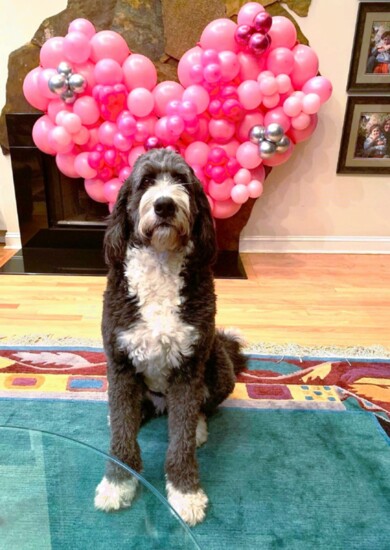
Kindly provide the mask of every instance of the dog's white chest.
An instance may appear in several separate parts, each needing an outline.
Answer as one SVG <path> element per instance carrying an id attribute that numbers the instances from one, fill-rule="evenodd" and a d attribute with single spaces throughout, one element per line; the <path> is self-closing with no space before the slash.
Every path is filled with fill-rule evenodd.
<path id="1" fill-rule="evenodd" d="M 184 323 L 180 318 L 179 311 L 182 300 L 180 291 L 184 283 L 180 275 L 184 260 L 184 254 L 172 253 L 157 253 L 151 248 L 145 248 L 138 249 L 130 248 L 127 253 L 125 274 L 128 282 L 128 290 L 130 295 L 137 297 L 139 310 L 139 319 L 130 327 L 119 335 L 119 341 L 122 347 L 126 348 L 138 372 L 142 373 L 146 383 L 152 391 L 165 393 L 169 372 L 171 368 L 179 367 L 183 356 L 189 356 L 196 336 L 194 327 Z"/>

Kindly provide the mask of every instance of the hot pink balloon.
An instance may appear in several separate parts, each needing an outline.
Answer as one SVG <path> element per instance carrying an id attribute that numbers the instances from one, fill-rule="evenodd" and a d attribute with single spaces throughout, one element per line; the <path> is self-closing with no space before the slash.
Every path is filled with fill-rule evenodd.
<path id="1" fill-rule="evenodd" d="M 23 83 L 23 92 L 25 97 L 30 104 L 34 107 L 39 110 L 45 111 L 47 109 L 49 102 L 49 98 L 42 95 L 39 86 L 39 80 L 42 70 L 39 66 L 29 72 L 26 76 Z"/>
<path id="2" fill-rule="evenodd" d="M 248 2 L 242 6 L 238 13 L 237 20 L 237 25 L 252 25 L 255 17 L 259 13 L 266 11 L 263 6 L 256 2 Z"/>
<path id="3" fill-rule="evenodd" d="M 88 37 L 84 33 L 76 31 L 71 31 L 65 36 L 63 45 L 63 49 L 65 56 L 70 62 L 79 63 L 83 63 L 87 61 L 90 55 L 91 51 L 91 46 Z"/>
<path id="4" fill-rule="evenodd" d="M 241 205 L 235 203 L 230 199 L 224 201 L 214 201 L 213 210 L 213 214 L 214 218 L 219 219 L 225 219 L 231 217 L 237 213 L 240 209 Z"/>
<path id="5" fill-rule="evenodd" d="M 94 71 L 94 75 L 95 79 L 98 84 L 107 85 L 112 85 L 123 82 L 123 72 L 122 68 L 118 62 L 112 59 L 105 59 L 107 58 L 97 61 Z"/>
<path id="6" fill-rule="evenodd" d="M 78 32 L 82 33 L 90 39 L 96 32 L 96 30 L 94 26 L 89 20 L 82 18 L 77 18 L 71 22 L 68 28 L 68 33 L 74 32 Z"/>
<path id="7" fill-rule="evenodd" d="M 102 203 L 106 203 L 107 201 L 104 192 L 104 182 L 100 179 L 85 179 L 84 186 L 87 193 L 90 197 L 97 202 Z"/>
<path id="8" fill-rule="evenodd" d="M 114 178 L 104 183 L 103 190 L 104 195 L 107 201 L 107 202 L 114 203 L 116 202 L 118 194 L 123 183 L 119 178 Z"/>
<path id="9" fill-rule="evenodd" d="M 263 160 L 260 158 L 257 145 L 249 141 L 246 141 L 239 146 L 237 150 L 236 156 L 238 161 L 242 167 L 249 169 L 256 168 Z"/>
<path id="10" fill-rule="evenodd" d="M 327 101 L 330 97 L 332 93 L 332 85 L 330 81 L 326 78 L 322 76 L 316 76 L 306 81 L 301 90 L 306 94 L 313 93 L 317 94 L 320 98 L 322 104 Z"/>
<path id="11" fill-rule="evenodd" d="M 232 190 L 234 186 L 234 182 L 230 177 L 221 183 L 217 183 L 213 180 L 209 180 L 208 191 L 209 195 L 214 199 L 218 201 L 224 201 L 230 198 Z"/>
<path id="12" fill-rule="evenodd" d="M 280 165 L 286 162 L 291 156 L 295 147 L 293 143 L 291 143 L 289 148 L 286 152 L 282 153 L 275 153 L 272 157 L 267 159 L 263 159 L 263 164 L 266 166 L 272 167 Z"/>
<path id="13" fill-rule="evenodd" d="M 213 49 L 219 52 L 226 50 L 237 52 L 239 48 L 235 38 L 235 33 L 237 26 L 234 22 L 226 18 L 221 18 L 213 21 L 206 26 L 201 35 L 200 42 L 200 46 L 206 50 L 209 49 Z"/>
<path id="14" fill-rule="evenodd" d="M 315 114 L 310 116 L 310 123 L 308 127 L 302 130 L 299 130 L 292 127 L 289 129 L 287 134 L 290 139 L 295 143 L 299 143 L 304 141 L 308 139 L 314 132 L 316 128 L 318 121 L 318 116 Z"/>
<path id="15" fill-rule="evenodd" d="M 122 67 L 123 69 L 125 83 L 128 89 L 130 90 L 141 87 L 152 91 L 157 83 L 157 71 L 152 61 L 144 55 L 138 54 L 131 54 L 124 62 Z"/>
<path id="16" fill-rule="evenodd" d="M 271 39 L 271 50 L 280 47 L 285 47 L 291 50 L 295 45 L 297 41 L 297 32 L 293 23 L 287 18 L 283 16 L 274 16 L 272 19 L 272 24 L 271 28 L 268 33 Z"/>
<path id="17" fill-rule="evenodd" d="M 153 91 L 154 98 L 155 104 L 155 113 L 160 117 L 166 114 L 166 109 L 169 102 L 175 100 L 181 100 L 184 90 L 183 86 L 178 83 L 174 81 L 166 81 L 158 84 Z"/>
<path id="18" fill-rule="evenodd" d="M 294 63 L 294 56 L 290 49 L 285 47 L 278 47 L 270 51 L 267 58 L 266 66 L 268 70 L 272 71 L 275 76 L 277 75 L 284 74 L 289 75 L 293 69 Z"/>
<path id="19" fill-rule="evenodd" d="M 88 160 L 89 152 L 82 152 L 77 155 L 74 162 L 74 166 L 75 170 L 79 175 L 81 177 L 85 179 L 91 179 L 96 177 L 97 171 L 90 166 Z"/>
<path id="20" fill-rule="evenodd" d="M 191 85 L 184 90 L 182 97 L 183 101 L 190 101 L 196 106 L 197 114 L 201 114 L 206 110 L 208 106 L 210 101 L 210 97 L 207 91 L 203 86 L 197 85 Z"/>
<path id="21" fill-rule="evenodd" d="M 238 204 L 243 204 L 248 200 L 249 196 L 249 190 L 247 186 L 242 184 L 238 184 L 233 187 L 231 191 L 231 197 L 234 202 Z"/>
<path id="22" fill-rule="evenodd" d="M 96 101 L 93 97 L 88 96 L 84 96 L 77 99 L 73 105 L 73 110 L 80 118 L 83 124 L 90 125 L 95 124 L 99 120 L 100 116 L 100 111 L 98 105 Z"/>
<path id="23" fill-rule="evenodd" d="M 91 50 L 91 58 L 96 64 L 99 60 L 106 59 L 112 59 L 121 65 L 129 55 L 130 51 L 124 38 L 119 34 L 110 30 L 104 30 L 95 34 L 90 40 Z"/>
<path id="24" fill-rule="evenodd" d="M 48 137 L 50 132 L 54 127 L 54 125 L 50 118 L 46 114 L 37 120 L 34 124 L 32 131 L 32 137 L 35 144 L 40 150 L 47 154 L 53 155 L 57 154 L 55 150 L 49 143 Z"/>
<path id="25" fill-rule="evenodd" d="M 203 70 L 201 66 L 201 60 L 203 51 L 198 45 L 184 53 L 179 62 L 177 70 L 178 77 L 181 84 L 185 87 L 187 87 L 198 82 L 198 80 L 193 78 L 192 73 L 192 69 L 196 66 L 200 66 L 202 73 L 201 79 L 203 79 Z"/>
<path id="26" fill-rule="evenodd" d="M 63 61 L 65 56 L 64 49 L 64 37 L 52 37 L 45 42 L 42 46 L 40 52 L 40 63 L 43 68 L 56 68 Z"/>
<path id="27" fill-rule="evenodd" d="M 310 47 L 303 44 L 299 44 L 293 48 L 292 52 L 294 56 L 294 68 L 290 75 L 291 81 L 293 86 L 296 90 L 300 90 L 307 81 L 317 75 L 319 66 L 318 56 Z"/>
<path id="28" fill-rule="evenodd" d="M 138 117 L 144 117 L 149 115 L 153 111 L 154 105 L 154 97 L 152 93 L 148 89 L 139 87 L 134 89 L 129 93 L 127 101 L 127 105 L 130 112 L 134 115 Z"/>
<path id="29" fill-rule="evenodd" d="M 73 178 L 78 178 L 80 177 L 74 166 L 76 155 L 71 153 L 66 154 L 56 154 L 56 163 L 58 168 L 62 173 L 68 177 Z"/>

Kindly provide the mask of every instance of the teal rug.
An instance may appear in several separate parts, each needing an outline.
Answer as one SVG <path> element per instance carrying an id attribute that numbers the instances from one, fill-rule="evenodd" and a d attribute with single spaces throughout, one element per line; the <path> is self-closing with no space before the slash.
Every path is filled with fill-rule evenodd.
<path id="1" fill-rule="evenodd" d="M 200 548 L 210 550 L 264 549 L 319 550 L 388 550 L 390 546 L 390 441 L 376 415 L 360 405 L 353 396 L 337 401 L 338 389 L 325 386 L 317 408 L 308 398 L 309 408 L 303 407 L 302 402 L 286 405 L 286 398 L 277 403 L 276 395 L 282 393 L 273 383 L 271 407 L 253 407 L 250 400 L 244 401 L 242 389 L 209 420 L 209 440 L 198 452 L 202 484 L 210 500 L 206 521 L 191 530 Z M 141 492 L 132 508 L 115 514 L 103 515 L 93 510 L 93 488 L 102 475 L 103 461 L 94 467 L 71 456 L 46 453 L 45 467 L 55 472 L 56 464 L 73 462 L 74 475 L 68 477 L 66 487 L 57 487 L 55 478 L 47 485 L 48 510 L 60 509 L 61 494 L 76 493 L 81 507 L 62 518 L 63 522 L 74 521 L 74 530 L 65 530 L 56 517 L 51 517 L 49 538 L 52 549 L 147 548 L 136 535 L 134 527 L 146 509 L 155 522 L 159 515 L 157 501 L 152 499 L 146 508 L 141 501 L 148 496 Z M 108 449 L 107 404 L 104 399 L 72 399 L 36 396 L 7 397 L 4 392 L 0 400 L 0 425 L 25 427 L 52 432 L 83 442 L 103 451 Z M 166 418 L 157 418 L 143 427 L 139 439 L 143 455 L 144 468 L 143 477 L 164 495 L 164 462 L 167 445 Z M 262 371 L 290 377 L 295 362 L 275 357 L 255 357 L 246 375 L 259 371 L 259 359 Z M 150 548 L 179 548 L 160 536 Z M 97 528 L 100 532 L 99 543 L 90 547 L 91 534 Z M 1 452 L 7 452 L 3 441 L 3 449 L 0 442 L 0 472 L 4 474 L 1 464 Z M 301 385 L 300 390 L 307 397 L 307 390 Z M 298 390 L 289 386 L 290 394 Z M 0 506 L 7 505 L 0 498 Z"/>

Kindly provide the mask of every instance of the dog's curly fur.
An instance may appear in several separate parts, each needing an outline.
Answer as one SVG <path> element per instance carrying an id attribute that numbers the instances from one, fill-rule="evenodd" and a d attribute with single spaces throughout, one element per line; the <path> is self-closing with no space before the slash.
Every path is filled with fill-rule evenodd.
<path id="1" fill-rule="evenodd" d="M 108 367 L 111 438 L 111 454 L 139 473 L 142 467 L 137 435 L 143 419 L 153 413 L 168 412 L 169 444 L 166 459 L 167 495 L 171 504 L 188 524 L 193 525 L 203 520 L 208 499 L 200 487 L 195 448 L 207 439 L 206 417 L 233 391 L 236 374 L 246 366 L 238 339 L 215 328 L 216 301 L 212 271 L 212 266 L 216 256 L 216 236 L 208 201 L 198 180 L 180 155 L 164 149 L 155 149 L 141 156 L 135 164 L 130 178 L 123 184 L 109 222 L 105 237 L 105 255 L 109 270 L 104 302 L 102 329 Z M 96 492 L 95 506 L 106 511 L 130 505 L 135 493 L 136 482 L 110 463 Z"/>

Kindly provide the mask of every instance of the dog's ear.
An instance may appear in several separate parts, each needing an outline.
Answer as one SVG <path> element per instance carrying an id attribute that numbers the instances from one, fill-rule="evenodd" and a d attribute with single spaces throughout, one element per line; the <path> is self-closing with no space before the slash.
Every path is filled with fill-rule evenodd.
<path id="1" fill-rule="evenodd" d="M 215 262 L 217 254 L 217 243 L 214 223 L 209 203 L 200 181 L 196 177 L 194 173 L 192 182 L 195 193 L 196 211 L 193 229 L 193 239 L 198 255 L 203 263 L 209 265 Z"/>
<path id="2" fill-rule="evenodd" d="M 126 250 L 126 245 L 130 238 L 132 231 L 132 224 L 127 207 L 130 199 L 131 191 L 131 182 L 129 178 L 123 184 L 119 192 L 118 197 L 112 212 L 108 219 L 108 225 L 105 233 L 104 242 L 104 252 L 107 265 L 112 265 L 123 262 Z"/>

